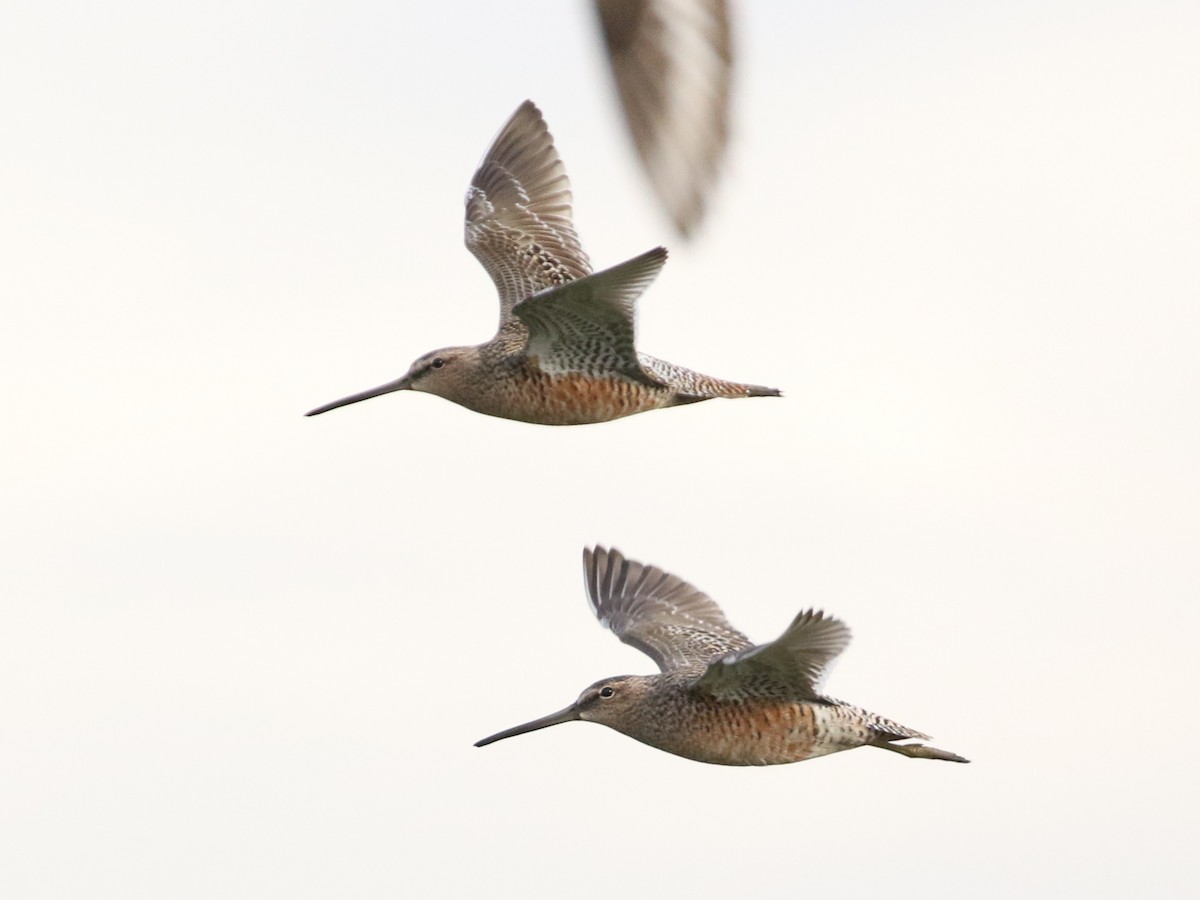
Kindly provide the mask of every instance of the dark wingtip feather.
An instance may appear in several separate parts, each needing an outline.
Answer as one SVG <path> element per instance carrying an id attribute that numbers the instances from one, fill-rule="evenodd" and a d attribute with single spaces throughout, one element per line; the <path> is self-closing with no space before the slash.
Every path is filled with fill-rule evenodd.
<path id="1" fill-rule="evenodd" d="M 750 385 L 747 390 L 747 396 L 754 397 L 760 396 L 773 397 L 782 397 L 783 393 L 780 389 L 764 387 L 765 386 Z"/>

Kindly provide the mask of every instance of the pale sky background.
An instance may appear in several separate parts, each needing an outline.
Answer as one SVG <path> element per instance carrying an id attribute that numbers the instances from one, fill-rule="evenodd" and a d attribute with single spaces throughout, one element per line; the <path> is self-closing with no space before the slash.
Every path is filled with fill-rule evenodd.
<path id="1" fill-rule="evenodd" d="M 620 121 L 586 3 L 8 2 L 0 21 L 0 369 L 5 437 L 0 448 L 0 895 L 13 898 L 628 897 L 1173 897 L 1195 889 L 1200 600 L 1200 265 L 1200 6 L 1193 2 L 739 3 L 735 140 L 710 220 L 688 246 L 651 203 Z M 666 243 L 672 258 L 641 304 L 641 347 L 706 373 L 783 387 L 785 400 L 717 401 L 584 428 L 552 429 L 478 416 L 434 397 L 401 393 L 306 420 L 309 407 L 399 376 L 425 350 L 489 338 L 497 315 L 490 281 L 462 245 L 462 194 L 489 139 L 526 96 L 542 107 L 574 183 L 578 232 L 598 268 Z M 753 639 L 773 640 L 798 610 L 816 605 L 846 620 L 856 637 L 827 684 L 830 693 L 925 731 L 974 763 L 958 767 L 863 749 L 792 766 L 734 770 L 674 758 L 595 725 L 571 724 L 475 750 L 475 739 L 566 705 L 593 679 L 655 667 L 595 624 L 584 599 L 578 554 L 596 541 L 669 569 L 710 593 Z"/>

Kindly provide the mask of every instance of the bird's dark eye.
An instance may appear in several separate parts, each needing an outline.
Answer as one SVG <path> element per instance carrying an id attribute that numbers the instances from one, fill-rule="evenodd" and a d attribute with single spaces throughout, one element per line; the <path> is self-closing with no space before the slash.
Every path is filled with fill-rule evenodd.
<path id="1" fill-rule="evenodd" d="M 601 688 L 599 692 L 599 697 L 606 699 L 613 697 L 615 693 L 614 689 L 610 686 L 606 686 Z"/>
<path id="2" fill-rule="evenodd" d="M 439 357 L 433 359 L 431 363 L 431 367 L 435 369 L 441 369 L 445 364 L 445 360 Z"/>

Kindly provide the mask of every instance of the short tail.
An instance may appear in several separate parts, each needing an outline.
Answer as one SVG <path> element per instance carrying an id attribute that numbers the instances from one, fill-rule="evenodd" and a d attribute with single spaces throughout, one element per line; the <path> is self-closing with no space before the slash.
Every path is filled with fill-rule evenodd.
<path id="1" fill-rule="evenodd" d="M 898 744 L 881 738 L 871 744 L 874 746 L 914 758 L 934 759 L 962 763 L 970 763 L 968 759 L 953 753 L 936 748 L 920 744 Z"/>

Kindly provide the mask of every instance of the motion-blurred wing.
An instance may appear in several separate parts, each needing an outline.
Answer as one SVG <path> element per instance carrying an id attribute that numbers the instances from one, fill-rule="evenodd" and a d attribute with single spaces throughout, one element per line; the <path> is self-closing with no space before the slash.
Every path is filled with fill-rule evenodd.
<path id="1" fill-rule="evenodd" d="M 514 304 L 530 295 L 589 274 L 592 269 L 572 224 L 571 193 L 567 174 L 539 109 L 527 100 L 513 114 L 492 143 L 473 177 L 466 196 L 465 243 L 495 282 L 501 304 L 500 325 L 508 321 Z"/>
<path id="2" fill-rule="evenodd" d="M 680 232 L 689 234 L 702 217 L 728 142 L 732 51 L 729 7 L 725 0 L 595 0 L 625 118 L 652 185 Z"/>
<path id="3" fill-rule="evenodd" d="M 583 558 L 585 579 L 589 601 L 599 621 L 621 640 L 649 655 L 663 672 L 693 668 L 700 672 L 712 660 L 752 647 L 750 641 L 730 625 L 719 607 L 706 595 L 682 580 L 657 568 L 626 560 L 618 551 L 598 547 L 584 550 Z"/>

